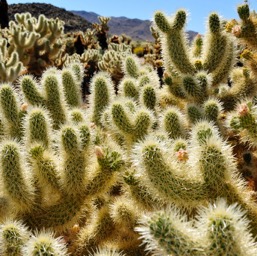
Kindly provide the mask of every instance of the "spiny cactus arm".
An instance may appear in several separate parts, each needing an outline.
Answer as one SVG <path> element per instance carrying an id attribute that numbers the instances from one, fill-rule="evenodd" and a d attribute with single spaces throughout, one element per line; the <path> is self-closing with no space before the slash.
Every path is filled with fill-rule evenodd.
<path id="1" fill-rule="evenodd" d="M 54 204 L 49 206 L 37 205 L 37 207 L 34 207 L 32 211 L 21 216 L 23 220 L 29 227 L 34 229 L 51 228 L 54 230 L 63 231 L 72 226 L 77 222 L 83 211 L 86 206 L 85 197 L 62 194 L 62 197 L 56 202 Z"/>
<path id="2" fill-rule="evenodd" d="M 58 193 L 61 191 L 60 173 L 55 162 L 50 155 L 50 151 L 48 153 L 42 145 L 33 145 L 29 151 L 30 155 L 30 160 L 32 164 L 34 172 L 37 177 L 39 181 L 40 186 L 45 187 L 49 187 L 49 186 Z"/>
<path id="3" fill-rule="evenodd" d="M 76 132 L 75 128 L 68 126 L 61 128 L 61 143 L 60 148 L 62 157 L 62 161 L 63 177 L 62 176 L 63 184 L 63 189 L 66 194 L 70 194 L 76 196 L 80 195 L 84 193 L 84 188 L 86 184 L 86 178 L 87 154 L 90 153 L 86 150 L 83 150 L 80 139 L 80 133 Z M 89 144 L 90 135 L 86 138 L 85 136 L 82 138 L 84 139 L 83 144 Z M 88 149 L 85 147 L 84 145 L 84 149 Z M 88 141 L 84 140 L 87 139 Z"/>
<path id="4" fill-rule="evenodd" d="M 9 197 L 11 201 L 19 211 L 24 211 L 28 210 L 32 208 L 34 203 L 34 190 L 33 183 L 31 175 L 29 171 L 23 162 L 24 162 L 21 150 L 21 145 L 12 141 L 6 141 L 1 144 L 0 158 L 2 169 L 1 175 L 2 177 L 5 194 Z"/>
<path id="5" fill-rule="evenodd" d="M 44 109 L 40 108 L 33 108 L 27 115 L 24 120 L 24 125 L 25 135 L 26 145 L 29 146 L 34 143 L 40 143 L 46 148 L 48 148 L 51 142 L 52 136 L 51 132 L 51 128 L 52 124 L 48 114 Z"/>
<path id="6" fill-rule="evenodd" d="M 67 121 L 66 101 L 65 103 L 63 92 L 60 87 L 60 83 L 56 74 L 57 70 L 53 70 L 49 69 L 49 70 L 45 72 L 43 76 L 41 81 L 43 88 L 45 96 L 46 107 L 48 110 L 53 121 L 54 128 L 56 129 L 58 128 Z"/>
<path id="7" fill-rule="evenodd" d="M 189 57 L 185 35 L 182 30 L 185 24 L 186 20 L 186 12 L 183 10 L 179 10 L 176 14 L 172 23 L 168 20 L 164 14 L 160 12 L 156 12 L 154 19 L 157 26 L 161 32 L 160 33 L 164 35 L 164 39 L 162 43 L 164 58 L 172 62 L 172 63 L 177 70 L 183 74 L 189 74 L 193 75 L 196 71 L 194 66 L 191 62 Z"/>
<path id="8" fill-rule="evenodd" d="M 82 101 L 81 93 L 80 92 L 80 88 L 76 82 L 76 80 L 71 69 L 65 68 L 67 69 L 63 69 L 61 73 L 62 78 L 62 82 L 65 98 L 70 108 L 71 107 L 78 107 L 81 105 Z"/>
<path id="9" fill-rule="evenodd" d="M 25 75 L 20 78 L 20 85 L 23 93 L 27 102 L 34 106 L 45 106 L 45 101 L 43 97 L 41 92 L 38 89 L 39 86 L 33 76 L 29 75 Z"/>
<path id="10" fill-rule="evenodd" d="M 225 54 L 228 43 L 229 45 L 229 40 L 227 36 L 223 33 L 222 34 L 222 30 L 219 17 L 216 13 L 212 13 L 209 17 L 209 32 L 207 35 L 206 42 L 203 44 L 207 47 L 203 50 L 203 68 L 208 72 L 213 72 L 220 64 L 224 58 L 226 58 Z"/>
<path id="11" fill-rule="evenodd" d="M 136 102 L 139 98 L 139 89 L 137 85 L 137 81 L 132 78 L 128 78 L 126 77 L 120 82 L 119 89 L 119 94 L 123 95 L 122 96 L 131 98 L 135 100 Z"/>
<path id="12" fill-rule="evenodd" d="M 113 232 L 115 228 L 115 226 L 111 217 L 110 214 L 109 210 L 107 206 L 103 206 L 96 214 L 88 226 L 82 228 L 78 235 L 78 238 L 76 242 L 77 248 L 76 255 L 82 256 L 96 249 L 97 246 L 109 238 Z"/>
<path id="13" fill-rule="evenodd" d="M 29 239 L 30 235 L 30 233 L 27 227 L 20 222 L 18 221 L 6 219 L 0 226 L 0 254 L 4 256 L 15 256 L 22 255 L 22 249 Z"/>
<path id="14" fill-rule="evenodd" d="M 222 110 L 223 110 L 222 105 L 220 101 L 214 98 L 211 98 L 204 102 L 203 106 L 205 118 L 209 121 L 217 124 L 219 115 L 220 115 Z"/>
<path id="15" fill-rule="evenodd" d="M 206 207 L 200 208 L 198 214 L 198 219 L 195 224 L 196 229 L 204 236 L 210 241 L 206 243 L 207 246 L 206 251 L 208 255 L 252 255 L 256 254 L 257 247 L 252 233 L 251 232 L 251 224 L 248 217 L 246 213 L 238 203 L 229 204 L 222 198 L 215 201 L 215 203 Z"/>
<path id="16" fill-rule="evenodd" d="M 136 58 L 137 57 L 135 57 L 131 55 L 130 55 L 126 57 L 124 61 L 124 71 L 127 76 L 137 79 L 139 76 L 140 71 L 139 68 L 139 64 Z"/>
<path id="17" fill-rule="evenodd" d="M 192 100 L 198 102 L 203 100 L 205 96 L 205 87 L 204 89 L 201 85 L 201 82 L 194 77 L 192 76 L 185 76 L 183 79 L 183 85 L 184 89 L 188 96 L 189 100 L 191 99 Z"/>
<path id="18" fill-rule="evenodd" d="M 256 33 L 256 26 L 255 22 L 251 16 L 250 13 L 250 9 L 248 3 L 244 3 L 246 4 L 239 5 L 237 9 L 238 14 L 241 20 L 241 24 L 240 25 L 236 25 L 236 30 L 234 29 L 235 32 L 234 33 L 237 37 L 242 38 L 249 47 L 253 49 L 256 49 L 256 38 L 257 40 Z M 233 33 L 233 28 L 232 31 Z"/>
<path id="19" fill-rule="evenodd" d="M 139 209 L 135 206 L 133 201 L 125 197 L 121 197 L 114 201 L 110 206 L 110 214 L 115 225 L 118 229 L 124 227 L 126 227 L 130 232 L 134 232 L 134 228 L 139 219 Z"/>
<path id="20" fill-rule="evenodd" d="M 150 140 L 148 141 L 141 143 L 143 144 L 136 147 L 140 149 L 132 156 L 138 161 L 138 157 L 140 156 L 141 160 L 139 164 L 140 169 L 145 177 L 146 178 L 145 183 L 148 186 L 153 186 L 153 187 L 160 197 L 168 202 L 175 202 L 179 204 L 185 204 L 192 205 L 197 202 L 197 204 L 202 200 L 204 200 L 208 197 L 204 182 L 196 179 L 195 180 L 177 176 L 173 170 L 174 166 L 167 162 L 167 160 L 163 151 L 163 146 L 157 141 Z"/>
<path id="21" fill-rule="evenodd" d="M 171 107 L 167 109 L 163 115 L 162 125 L 164 129 L 167 133 L 169 137 L 169 138 L 174 139 L 181 137 L 181 138 L 186 137 L 187 133 L 187 123 L 186 119 L 179 109 L 175 107 Z"/>
<path id="22" fill-rule="evenodd" d="M 141 235 L 141 238 L 146 245 L 146 250 L 153 253 L 158 256 L 165 255 L 195 255 L 200 256 L 204 255 L 204 250 L 203 246 L 199 243 L 197 234 L 192 227 L 192 224 L 187 222 L 187 218 L 176 209 L 176 208 L 165 211 L 158 211 L 154 213 L 150 216 L 144 216 L 141 221 L 141 225 L 134 229 Z"/>
<path id="23" fill-rule="evenodd" d="M 192 56 L 195 58 L 200 58 L 202 53 L 203 47 L 203 39 L 201 35 L 199 33 L 194 39 L 192 43 L 192 49 L 191 47 Z"/>
<path id="24" fill-rule="evenodd" d="M 227 90 L 223 92 L 221 90 L 221 92 L 218 96 L 220 99 L 223 105 L 225 110 L 234 110 L 236 106 L 236 105 L 240 100 L 240 99 L 249 97 L 250 98 L 254 96 L 257 90 L 257 89 L 254 77 L 251 76 L 249 70 L 247 69 L 240 69 L 234 68 L 231 74 L 231 77 L 233 82 L 233 86 Z"/>
<path id="25" fill-rule="evenodd" d="M 141 96 L 142 100 L 141 100 L 146 108 L 153 111 L 155 108 L 157 104 L 157 93 L 152 85 L 146 85 L 142 88 L 142 92 Z"/>
<path id="26" fill-rule="evenodd" d="M 233 130 L 240 136 L 240 140 L 245 143 L 247 143 L 253 146 L 257 145 L 257 123 L 256 119 L 257 113 L 255 107 L 252 102 L 248 100 L 249 101 L 243 101 L 237 104 L 236 110 L 230 113 L 229 114 L 227 119 L 228 127 L 229 127 Z"/>
<path id="27" fill-rule="evenodd" d="M 62 237 L 57 237 L 56 239 L 56 235 L 52 232 L 48 231 L 41 231 L 30 237 L 30 238 L 25 245 L 22 250 L 22 254 L 25 255 L 32 255 L 30 256 L 42 255 L 42 253 L 45 255 L 52 255 L 65 256 L 69 255 L 68 252 L 65 242 Z"/>
<path id="28" fill-rule="evenodd" d="M 150 216 L 143 217 L 141 226 L 136 228 L 147 245 L 147 250 L 158 255 L 171 255 L 169 254 L 180 255 L 246 255 L 250 256 L 256 253 L 257 247 L 249 228 L 249 222 L 245 217 L 244 212 L 235 204 L 228 206 L 224 199 L 219 199 L 214 204 L 200 209 L 193 227 L 192 223 L 187 221 L 187 218 L 176 209 L 171 209 L 154 213 Z"/>
<path id="29" fill-rule="evenodd" d="M 21 139 L 22 135 L 23 135 L 22 126 L 23 111 L 19 109 L 18 102 L 19 102 L 18 97 L 11 85 L 7 84 L 3 84 L 0 89 L 0 103 L 2 115 L 5 121 L 6 125 L 6 132 L 13 138 Z"/>
<path id="30" fill-rule="evenodd" d="M 40 34 L 42 34 L 42 33 L 46 28 L 46 21 L 45 23 L 46 17 L 44 15 L 40 14 L 37 20 L 37 22 L 34 27 L 35 31 Z"/>
<path id="31" fill-rule="evenodd" d="M 141 181 L 140 178 L 135 175 L 135 172 L 126 172 L 124 176 L 124 180 L 127 185 L 129 185 L 128 189 L 131 196 L 139 206 L 140 208 L 145 209 L 151 210 L 157 208 L 155 207 L 161 204 L 162 204 L 161 199 L 156 197 L 153 192 L 151 193 L 149 188 L 143 184 L 145 183 Z"/>
<path id="32" fill-rule="evenodd" d="M 77 85 L 80 87 L 83 81 L 84 75 L 84 69 L 83 65 L 79 62 L 73 62 L 68 65 L 68 66 L 72 71 L 75 77 Z M 97 52 L 99 55 L 98 51 Z"/>
<path id="33" fill-rule="evenodd" d="M 132 142 L 141 139 L 148 133 L 150 126 L 152 122 L 151 120 L 151 116 L 149 112 L 143 109 L 138 111 L 135 116 L 133 121 L 133 116 L 131 117 L 132 114 L 127 113 L 124 108 L 122 104 L 118 102 L 112 104 L 111 109 L 111 113 L 113 122 L 118 129 L 127 137 L 128 141 L 132 140 Z"/>
<path id="34" fill-rule="evenodd" d="M 188 104 L 186 108 L 187 118 L 188 116 L 189 121 L 193 124 L 197 123 L 199 121 L 204 118 L 204 114 L 202 109 L 199 105 L 193 104 Z"/>
<path id="35" fill-rule="evenodd" d="M 101 114 L 110 103 L 112 98 L 113 98 L 114 92 L 114 87 L 108 74 L 106 73 L 100 73 L 95 76 L 94 77 L 91 83 L 92 92 L 90 96 L 90 101 L 92 116 L 92 121 L 97 125 L 101 125 Z"/>
<path id="36" fill-rule="evenodd" d="M 219 64 L 219 65 L 212 73 L 212 85 L 215 86 L 227 79 L 228 75 L 230 72 L 232 68 L 235 61 L 235 47 L 233 42 L 228 42 L 227 47 L 226 45 L 226 50 L 224 54 L 225 57 L 223 59 Z"/>
<path id="37" fill-rule="evenodd" d="M 98 146 L 96 146 L 95 151 L 97 158 L 97 164 L 91 178 L 89 180 L 87 186 L 86 184 L 85 193 L 88 196 L 94 196 L 104 192 L 107 191 L 114 182 L 115 181 L 115 177 L 114 173 L 120 170 L 123 165 L 125 164 L 124 161 L 121 156 L 121 153 L 108 147 L 104 149 Z"/>

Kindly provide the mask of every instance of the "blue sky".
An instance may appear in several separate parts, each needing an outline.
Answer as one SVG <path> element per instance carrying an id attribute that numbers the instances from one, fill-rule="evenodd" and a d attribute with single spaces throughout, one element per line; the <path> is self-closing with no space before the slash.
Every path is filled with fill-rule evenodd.
<path id="1" fill-rule="evenodd" d="M 200 33 L 204 33 L 206 21 L 210 13 L 215 11 L 216 12 L 226 19 L 237 18 L 236 7 L 240 4 L 244 3 L 244 0 L 54 0 L 50 1 L 46 0 L 45 1 L 39 0 L 22 0 L 18 1 L 12 0 L 7 0 L 8 4 L 19 3 L 33 3 L 31 2 L 49 3 L 59 7 L 65 8 L 67 10 L 82 10 L 95 12 L 102 16 L 125 16 L 131 18 L 148 19 L 152 19 L 155 11 L 160 10 L 169 15 L 175 12 L 179 9 L 182 8 L 187 10 L 189 14 L 187 25 L 187 29 L 196 31 Z M 249 3 L 252 10 L 257 10 L 257 0 L 248 0 Z"/>

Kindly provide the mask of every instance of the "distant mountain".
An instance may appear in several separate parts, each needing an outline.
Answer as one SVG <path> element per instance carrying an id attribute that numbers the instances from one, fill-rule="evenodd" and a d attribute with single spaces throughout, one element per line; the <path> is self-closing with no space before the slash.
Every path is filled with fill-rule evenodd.
<path id="1" fill-rule="evenodd" d="M 64 25 L 65 32 L 74 31 L 86 31 L 87 28 L 91 28 L 92 24 L 88 21 L 80 16 L 73 13 L 62 8 L 59 8 L 50 4 L 36 3 L 28 3 L 26 4 L 10 4 L 8 10 L 9 18 L 10 20 L 14 20 L 14 14 L 17 13 L 29 12 L 33 15 L 31 16 L 37 17 L 41 14 L 43 14 L 48 18 L 59 18 L 59 19 L 64 21 L 65 23 L 65 27 Z"/>
<path id="2" fill-rule="evenodd" d="M 125 34 L 129 36 L 134 40 L 153 41 L 153 38 L 151 34 L 150 29 L 151 21 L 149 20 L 132 19 L 125 17 L 111 17 L 111 19 L 108 24 L 110 28 L 110 29 L 109 33 L 113 35 L 116 34 L 116 35 Z M 72 11 L 73 13 L 82 17 L 92 23 L 99 23 L 98 16 L 102 16 L 98 14 L 93 12 L 81 11 Z M 198 33 L 194 31 L 187 31 L 189 38 L 189 40 L 192 40 Z"/>
<path id="3" fill-rule="evenodd" d="M 125 34 L 129 36 L 135 40 L 149 40 L 149 41 L 153 40 L 150 30 L 151 21 L 148 20 L 132 19 L 125 17 L 111 17 L 111 19 L 108 24 L 110 29 L 109 33 L 113 35 L 115 34 L 116 35 Z M 81 11 L 72 11 L 74 14 L 79 15 L 87 20 L 92 23 L 99 23 L 98 16 L 102 16 L 93 12 Z"/>

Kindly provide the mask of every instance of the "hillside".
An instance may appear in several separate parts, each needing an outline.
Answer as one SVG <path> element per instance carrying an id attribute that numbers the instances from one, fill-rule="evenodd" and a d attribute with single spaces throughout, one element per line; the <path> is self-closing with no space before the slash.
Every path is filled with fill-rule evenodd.
<path id="1" fill-rule="evenodd" d="M 9 19 L 12 20 L 14 19 L 14 14 L 17 13 L 30 12 L 33 16 L 37 17 L 41 14 L 43 14 L 48 18 L 57 18 L 57 17 L 65 22 L 65 32 L 73 31 L 77 31 L 81 30 L 84 31 L 92 26 L 92 24 L 85 19 L 80 16 L 73 13 L 62 8 L 60 8 L 50 4 L 34 3 L 30 3 L 32 4 L 11 4 L 8 9 Z"/>
<path id="2" fill-rule="evenodd" d="M 123 33 L 129 36 L 135 40 L 146 40 L 150 41 L 153 40 L 151 33 L 149 28 L 151 24 L 151 21 L 149 20 L 132 19 L 125 17 L 111 17 L 111 21 L 110 19 L 109 24 L 110 29 L 109 33 L 119 35 Z M 101 16 L 100 15 L 93 12 L 81 11 L 71 11 L 75 14 L 79 15 L 87 20 L 92 23 L 98 23 L 98 16 Z M 198 34 L 197 32 L 191 31 L 187 31 L 189 38 L 190 42 L 192 40 L 194 36 Z"/>

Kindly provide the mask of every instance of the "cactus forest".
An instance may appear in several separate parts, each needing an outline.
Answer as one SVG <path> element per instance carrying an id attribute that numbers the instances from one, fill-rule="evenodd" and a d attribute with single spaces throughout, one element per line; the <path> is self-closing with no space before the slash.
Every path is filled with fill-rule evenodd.
<path id="1" fill-rule="evenodd" d="M 186 36 L 187 11 L 180 9 L 171 16 L 159 11 L 155 13 L 151 29 L 154 41 L 148 44 L 142 56 L 137 55 L 132 40 L 126 36 L 108 36 L 108 18 L 99 16 L 99 22 L 86 31 L 64 33 L 64 23 L 58 19 L 49 19 L 42 15 L 36 18 L 29 13 L 15 14 L 15 20 L 9 22 L 9 27 L 0 29 L 0 256 L 143 256 L 147 255 L 172 256 L 198 255 L 203 256 L 250 256 L 257 255 L 257 15 L 246 2 L 237 7 L 238 17 L 232 20 L 223 20 L 218 13 L 210 13 L 205 35 L 197 35 L 191 43 Z"/>

